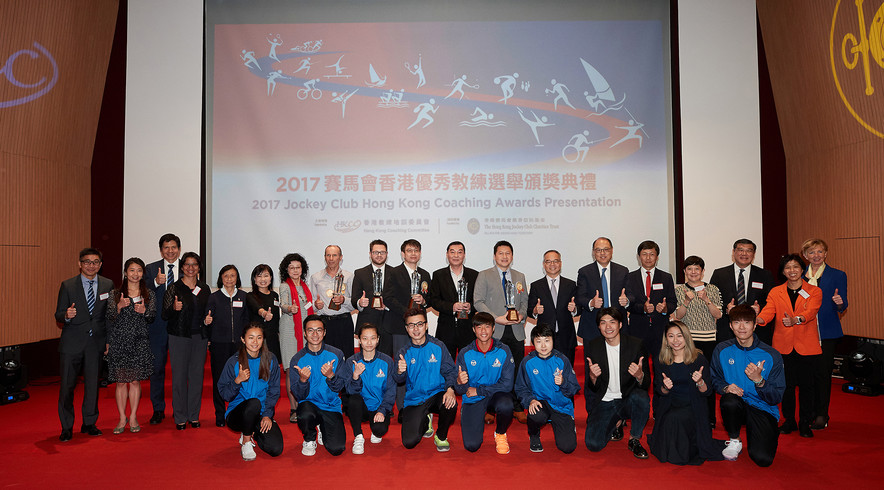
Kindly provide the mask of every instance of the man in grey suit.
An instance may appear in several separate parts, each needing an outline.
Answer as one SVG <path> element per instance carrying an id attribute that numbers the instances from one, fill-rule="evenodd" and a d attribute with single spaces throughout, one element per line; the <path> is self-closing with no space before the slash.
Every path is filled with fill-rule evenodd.
<path id="1" fill-rule="evenodd" d="M 112 297 L 113 284 L 111 280 L 98 275 L 102 262 L 101 252 L 93 248 L 86 248 L 79 253 L 79 266 L 80 274 L 62 282 L 59 290 L 55 318 L 62 328 L 62 332 L 59 345 L 61 378 L 58 405 L 58 409 L 62 430 L 59 440 L 63 442 L 71 439 L 75 419 L 73 405 L 74 391 L 78 375 L 82 369 L 84 381 L 84 394 L 81 432 L 96 437 L 103 433 L 95 426 L 98 416 L 97 400 L 101 357 L 106 351 L 106 336 L 105 321 L 106 309 Z"/>
<path id="2" fill-rule="evenodd" d="M 508 241 L 498 241 L 494 247 L 494 267 L 479 272 L 476 282 L 473 301 L 476 311 L 491 313 L 495 318 L 493 337 L 500 340 L 509 347 L 513 355 L 514 365 L 519 366 L 525 354 L 524 342 L 525 338 L 525 322 L 528 304 L 528 289 L 524 274 L 511 268 L 513 257 L 513 247 Z M 507 303 L 505 293 L 506 282 L 512 283 L 515 295 L 514 307 L 518 314 L 518 320 L 507 320 Z M 514 396 L 514 414 L 519 423 L 526 423 L 527 417 L 517 397 Z"/>

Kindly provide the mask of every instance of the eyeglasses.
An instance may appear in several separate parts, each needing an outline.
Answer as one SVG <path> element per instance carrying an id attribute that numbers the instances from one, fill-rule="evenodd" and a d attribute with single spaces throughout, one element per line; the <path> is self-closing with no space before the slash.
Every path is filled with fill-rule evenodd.
<path id="1" fill-rule="evenodd" d="M 370 253 L 373 255 L 384 256 L 382 255 L 387 255 L 388 252 L 386 251 L 371 251 Z"/>
<path id="2" fill-rule="evenodd" d="M 744 248 L 738 248 L 737 247 L 736 252 L 741 253 L 754 253 L 755 251 L 754 249 Z"/>
<path id="3" fill-rule="evenodd" d="M 405 251 L 407 253 L 418 253 L 422 251 L 420 249 L 410 248 L 406 248 Z"/>
<path id="4" fill-rule="evenodd" d="M 612 248 L 596 248 L 592 250 L 596 253 L 608 253 L 612 251 Z"/>
<path id="5" fill-rule="evenodd" d="M 543 263 L 547 265 L 556 264 L 562 263 L 561 262 L 561 260 L 555 259 L 551 260 L 544 260 Z"/>
<path id="6" fill-rule="evenodd" d="M 427 325 L 427 322 L 423 321 L 419 321 L 421 322 L 408 323 L 407 322 L 406 327 L 410 329 L 421 328 L 426 325 Z"/>
<path id="7" fill-rule="evenodd" d="M 314 334 L 321 333 L 325 330 L 322 328 L 310 328 L 306 329 L 306 331 L 307 334 Z"/>
<path id="8" fill-rule="evenodd" d="M 85 265 L 89 265 L 96 266 L 101 264 L 101 260 L 81 260 L 80 262 Z"/>

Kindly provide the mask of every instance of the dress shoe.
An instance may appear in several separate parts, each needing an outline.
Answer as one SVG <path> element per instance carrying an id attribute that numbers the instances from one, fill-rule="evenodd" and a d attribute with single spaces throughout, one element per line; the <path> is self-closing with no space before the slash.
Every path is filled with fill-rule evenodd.
<path id="1" fill-rule="evenodd" d="M 66 442 L 71 440 L 72 438 L 72 430 L 70 429 L 63 429 L 59 437 L 60 442 Z"/>
<path id="2" fill-rule="evenodd" d="M 786 421 L 778 429 L 780 434 L 789 434 L 798 429 L 797 424 L 793 421 Z"/>
<path id="3" fill-rule="evenodd" d="M 149 421 L 150 425 L 155 425 L 160 424 L 163 420 L 165 416 L 164 417 L 164 412 L 160 411 L 154 411 L 152 416 Z"/>
<path id="4" fill-rule="evenodd" d="M 646 450 L 642 446 L 639 439 L 631 438 L 628 443 L 628 447 L 635 457 L 639 459 L 648 459 L 648 454 Z"/>
<path id="5" fill-rule="evenodd" d="M 222 419 L 216 419 L 215 424 L 218 427 L 225 427 L 226 423 L 226 421 Z M 197 426 L 198 428 L 199 424 L 197 421 Z"/>
<path id="6" fill-rule="evenodd" d="M 186 423 L 179 423 L 181 424 L 176 424 L 176 429 L 179 430 L 185 430 L 187 425 Z"/>
<path id="7" fill-rule="evenodd" d="M 615 427 L 611 435 L 611 441 L 621 441 L 624 435 L 623 426 L 622 424 L 620 425 Z"/>
<path id="8" fill-rule="evenodd" d="M 102 435 L 102 432 L 93 424 L 91 425 L 83 425 L 81 428 L 81 433 L 87 434 L 93 436 L 98 436 Z"/>
<path id="9" fill-rule="evenodd" d="M 518 422 L 522 424 L 526 424 L 527 422 L 527 415 L 525 411 L 524 410 L 520 410 L 518 411 L 514 411 L 514 416 Z"/>
<path id="10" fill-rule="evenodd" d="M 814 435 L 811 429 L 810 425 L 805 425 L 803 424 L 799 426 L 799 435 L 802 437 L 806 438 L 810 438 L 814 437 Z"/>
<path id="11" fill-rule="evenodd" d="M 484 422 L 486 425 L 490 425 L 494 423 L 495 421 L 495 416 L 491 414 L 486 413 L 484 417 Z"/>
<path id="12" fill-rule="evenodd" d="M 191 421 L 190 424 L 192 428 L 200 428 L 200 422 L 198 421 Z"/>
<path id="13" fill-rule="evenodd" d="M 818 416 L 810 426 L 811 430 L 822 430 L 827 428 L 829 417 L 827 416 Z"/>

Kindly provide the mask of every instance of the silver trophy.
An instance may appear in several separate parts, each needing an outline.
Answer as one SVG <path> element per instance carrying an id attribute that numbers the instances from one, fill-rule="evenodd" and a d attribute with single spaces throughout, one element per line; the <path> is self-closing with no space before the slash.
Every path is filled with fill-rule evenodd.
<path id="1" fill-rule="evenodd" d="M 344 282 L 344 278 L 342 274 L 338 273 L 335 277 L 334 285 L 328 307 L 331 310 L 337 311 L 341 308 L 341 304 L 338 304 L 333 301 L 336 296 L 343 294 Z"/>
<path id="2" fill-rule="evenodd" d="M 413 296 L 420 293 L 421 284 L 419 272 L 415 270 L 411 275 L 410 291 L 412 298 L 409 303 L 409 308 L 414 307 L 414 300 Z"/>
<path id="3" fill-rule="evenodd" d="M 468 290 L 468 286 L 465 279 L 461 278 L 458 282 L 457 292 L 458 294 L 458 301 L 462 303 L 467 303 Z M 457 319 L 464 319 L 468 318 L 469 314 L 469 310 L 459 310 L 457 313 Z"/>
<path id="4" fill-rule="evenodd" d="M 516 297 L 516 289 L 514 285 L 511 281 L 507 281 L 505 289 L 506 303 L 507 312 L 506 314 L 506 318 L 508 321 L 519 322 L 519 316 L 517 310 L 515 309 Z"/>
<path id="5" fill-rule="evenodd" d="M 382 284 L 382 274 L 380 269 L 376 269 L 374 274 L 373 281 L 373 296 L 371 304 L 371 308 L 378 309 L 383 309 L 384 307 L 382 296 L 383 285 Z"/>

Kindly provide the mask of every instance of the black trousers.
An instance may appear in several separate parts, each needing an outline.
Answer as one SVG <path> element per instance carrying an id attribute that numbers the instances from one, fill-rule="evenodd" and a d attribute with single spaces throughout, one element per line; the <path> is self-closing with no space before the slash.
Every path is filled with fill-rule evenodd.
<path id="1" fill-rule="evenodd" d="M 717 343 L 716 341 L 695 341 L 695 346 L 702 352 L 708 363 L 711 363 L 713 353 Z M 710 423 L 715 423 L 716 419 L 716 394 L 714 390 L 710 390 L 713 392 L 709 396 L 705 397 L 707 402 L 709 419 Z"/>
<path id="2" fill-rule="evenodd" d="M 814 391 L 815 395 L 814 412 L 817 417 L 825 417 L 828 421 L 829 415 L 828 411 L 831 397 L 832 375 L 834 367 L 834 356 L 836 348 L 841 338 L 835 339 L 825 339 L 821 341 L 822 354 L 818 363 L 818 367 L 815 378 Z"/>
<path id="3" fill-rule="evenodd" d="M 496 414 L 496 434 L 505 434 L 512 423 L 513 417 L 513 399 L 509 392 L 498 392 L 477 402 L 462 405 L 461 419 L 462 437 L 465 448 L 471 452 L 475 452 L 481 447 L 483 440 L 485 414 Z"/>
<path id="4" fill-rule="evenodd" d="M 324 341 L 329 345 L 333 346 L 342 351 L 345 360 L 354 354 L 354 326 L 351 314 L 347 313 L 340 314 L 331 316 L 323 315 L 325 323 L 326 335 Z"/>
<path id="5" fill-rule="evenodd" d="M 509 347 L 513 356 L 514 365 L 517 371 L 525 355 L 525 346 L 524 341 L 516 340 L 512 330 L 513 326 L 506 326 L 503 334 L 500 340 Z M 512 394 L 513 400 L 514 412 L 520 411 L 524 410 L 518 397 L 513 390 Z"/>
<path id="6" fill-rule="evenodd" d="M 820 355 L 812 355 L 808 356 L 802 355 L 794 351 L 783 357 L 786 386 L 782 401 L 782 407 L 783 417 L 786 423 L 795 423 L 796 398 L 795 389 L 798 388 L 798 421 L 799 425 L 808 425 L 814 420 L 814 407 L 815 399 L 814 388 L 815 378 L 819 369 Z"/>
<path id="7" fill-rule="evenodd" d="M 746 445 L 750 459 L 759 466 L 766 467 L 772 465 L 777 449 L 779 432 L 776 419 L 771 414 L 746 404 L 741 397 L 730 393 L 721 396 L 720 403 L 723 424 L 729 438 L 738 439 L 742 425 L 746 425 Z"/>
<path id="8" fill-rule="evenodd" d="M 233 430 L 241 433 L 246 436 L 251 436 L 258 447 L 272 457 L 278 456 L 282 453 L 284 445 L 281 431 L 277 423 L 273 421 L 271 429 L 265 433 L 260 432 L 260 426 L 263 416 L 259 399 L 252 398 L 245 401 L 236 406 L 227 416 L 227 425 Z"/>
<path id="9" fill-rule="evenodd" d="M 542 405 L 541 409 L 535 414 L 528 413 L 527 420 L 527 428 L 529 436 L 539 436 L 541 429 L 548 423 L 552 426 L 556 447 L 561 451 L 565 453 L 571 453 L 575 450 L 577 445 L 576 434 L 576 428 L 574 418 L 567 414 L 558 412 L 551 407 L 547 401 L 539 401 Z"/>
<path id="10" fill-rule="evenodd" d="M 58 412 L 61 425 L 63 430 L 72 430 L 75 418 L 73 404 L 75 387 L 79 373 L 82 369 L 84 385 L 84 396 L 82 406 L 82 425 L 94 425 L 98 418 L 98 395 L 99 373 L 102 353 L 90 337 L 83 351 L 68 354 L 60 353 L 60 372 L 61 378 L 58 402 Z"/>
<path id="11" fill-rule="evenodd" d="M 165 321 L 162 325 L 158 325 L 156 321 L 149 326 L 149 339 L 151 351 L 153 355 L 153 372 L 150 378 L 150 382 L 149 395 L 154 411 L 164 412 L 165 407 L 165 366 L 167 361 L 168 347 L 168 335 L 166 330 Z"/>
<path id="12" fill-rule="evenodd" d="M 457 405 L 449 409 L 444 407 L 442 401 L 445 391 L 433 395 L 423 403 L 419 405 L 405 407 L 401 410 L 402 418 L 401 435 L 403 444 L 408 450 L 417 446 L 424 434 L 430 428 L 428 414 L 434 413 L 439 415 L 436 433 L 440 440 L 447 440 L 449 429 L 456 417 Z"/>
<path id="13" fill-rule="evenodd" d="M 322 433 L 324 446 L 328 452 L 334 456 L 342 454 L 345 448 L 346 436 L 342 413 L 322 410 L 310 401 L 299 401 L 297 410 L 298 416 L 298 426 L 302 433 L 305 441 L 317 441 L 317 425 Z"/>
<path id="14" fill-rule="evenodd" d="M 221 374 L 228 359 L 238 351 L 238 344 L 234 343 L 211 342 L 209 346 L 210 358 L 210 364 L 213 381 L 212 385 L 213 401 L 216 422 L 221 422 L 225 421 L 226 405 L 218 390 L 218 383 Z"/>
<path id="15" fill-rule="evenodd" d="M 384 412 L 385 418 L 383 422 L 375 422 L 374 417 L 379 412 L 378 410 L 372 411 L 368 409 L 361 394 L 349 394 L 347 404 L 347 415 L 353 430 L 354 437 L 363 434 L 362 427 L 362 422 L 369 422 L 371 433 L 377 437 L 382 437 L 388 432 L 390 421 L 390 412 Z"/>

